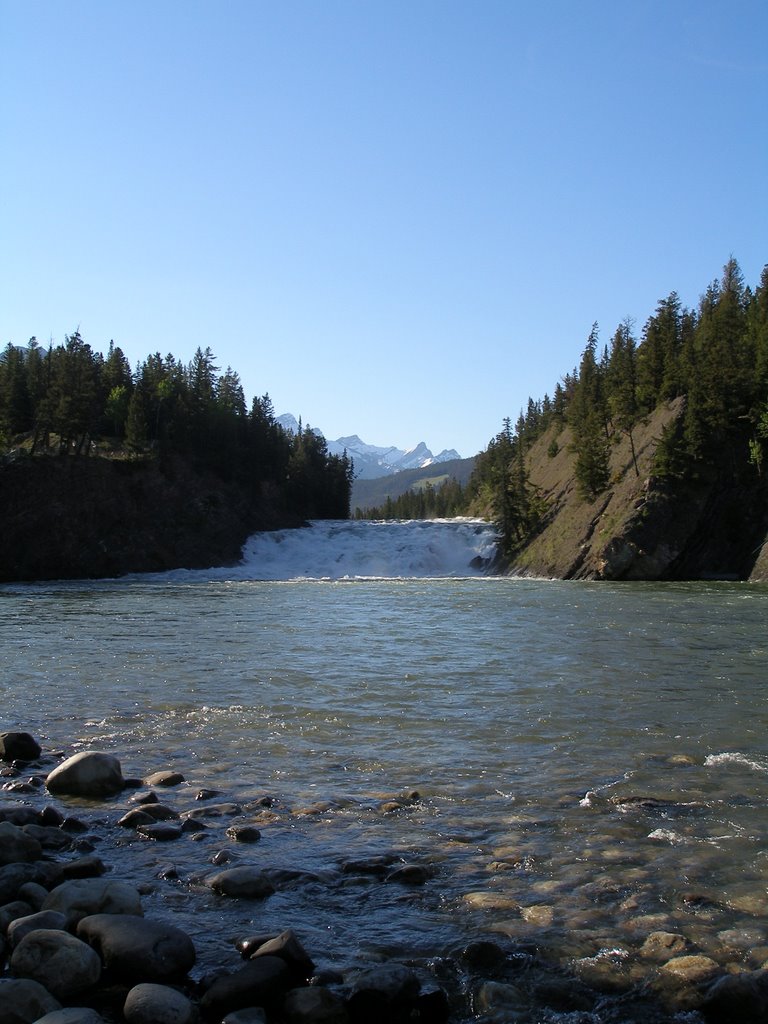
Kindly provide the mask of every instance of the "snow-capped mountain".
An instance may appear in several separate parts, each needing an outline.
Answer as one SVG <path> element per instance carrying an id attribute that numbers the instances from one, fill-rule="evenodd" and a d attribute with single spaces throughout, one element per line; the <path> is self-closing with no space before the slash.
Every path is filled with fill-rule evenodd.
<path id="1" fill-rule="evenodd" d="M 372 479 L 397 473 L 403 470 L 421 468 L 437 463 L 460 459 L 460 455 L 453 449 L 441 451 L 438 455 L 434 455 L 424 442 L 420 442 L 414 447 L 406 451 L 393 446 L 378 446 L 365 443 L 357 434 L 326 441 L 329 453 L 341 455 L 345 451 L 354 462 L 355 476 L 360 479 Z M 277 423 L 285 429 L 294 433 L 298 432 L 298 422 L 292 414 L 284 414 L 276 418 Z M 324 436 L 320 430 L 312 428 L 317 435 Z"/>

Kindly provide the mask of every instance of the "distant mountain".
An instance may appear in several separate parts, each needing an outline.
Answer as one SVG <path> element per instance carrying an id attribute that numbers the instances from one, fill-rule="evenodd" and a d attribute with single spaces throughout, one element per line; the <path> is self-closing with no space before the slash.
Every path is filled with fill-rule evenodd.
<path id="1" fill-rule="evenodd" d="M 460 459 L 460 455 L 453 449 L 441 451 L 438 455 L 434 455 L 424 442 L 420 442 L 414 447 L 406 451 L 393 446 L 376 446 L 365 443 L 357 434 L 331 440 L 325 439 L 329 453 L 340 455 L 344 452 L 354 461 L 355 478 L 363 480 L 377 479 L 407 470 L 420 469 L 430 466 Z M 298 420 L 291 414 L 283 414 L 277 418 L 277 423 L 287 430 L 296 433 L 299 427 Z M 320 430 L 313 428 L 316 434 L 323 436 Z"/>

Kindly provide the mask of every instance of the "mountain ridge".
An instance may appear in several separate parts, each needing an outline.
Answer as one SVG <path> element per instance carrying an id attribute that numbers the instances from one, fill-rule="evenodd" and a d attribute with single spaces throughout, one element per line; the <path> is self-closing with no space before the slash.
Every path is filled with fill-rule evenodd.
<path id="1" fill-rule="evenodd" d="M 327 439 L 319 428 L 311 428 L 314 433 L 325 439 L 329 454 L 339 456 L 345 453 L 354 461 L 355 479 L 371 480 L 409 470 L 425 468 L 434 465 L 462 459 L 456 449 L 444 449 L 435 456 L 424 441 L 420 441 L 412 448 L 404 450 L 392 445 L 388 446 L 371 445 L 363 441 L 357 433 L 333 439 Z M 297 434 L 300 424 L 292 413 L 285 413 L 275 418 L 276 422 L 286 430 Z"/>

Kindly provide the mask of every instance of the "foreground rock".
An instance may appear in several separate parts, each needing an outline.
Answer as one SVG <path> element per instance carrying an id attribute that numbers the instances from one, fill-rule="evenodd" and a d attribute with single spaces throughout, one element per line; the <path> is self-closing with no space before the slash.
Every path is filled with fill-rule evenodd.
<path id="1" fill-rule="evenodd" d="M 0 1024 L 32 1024 L 46 1014 L 61 1009 L 61 1004 L 40 984 L 34 980 L 22 979 L 0 978 Z"/>
<path id="2" fill-rule="evenodd" d="M 130 915 L 98 914 L 81 920 L 77 927 L 77 935 L 98 951 L 105 969 L 121 980 L 158 982 L 183 978 L 196 962 L 196 952 L 192 940 L 185 932 L 167 923 Z"/>
<path id="3" fill-rule="evenodd" d="M 67 759 L 49 774 L 46 781 L 47 788 L 52 794 L 79 796 L 90 798 L 101 798 L 115 795 L 123 790 L 125 785 L 119 760 L 115 757 L 105 753 L 93 751 L 83 751 Z"/>
<path id="4" fill-rule="evenodd" d="M 27 978 L 40 982 L 56 999 L 65 1000 L 95 986 L 101 976 L 101 962 L 97 954 L 85 943 L 66 932 L 48 929 L 37 929 L 24 936 L 14 950 L 10 962 L 11 971 L 16 977 Z"/>

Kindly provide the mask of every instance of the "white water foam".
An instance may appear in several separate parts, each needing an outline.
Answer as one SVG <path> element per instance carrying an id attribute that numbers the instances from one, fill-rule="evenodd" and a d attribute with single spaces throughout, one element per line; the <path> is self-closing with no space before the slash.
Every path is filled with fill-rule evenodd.
<path id="1" fill-rule="evenodd" d="M 163 578 L 184 581 L 204 579 L 215 581 L 359 580 L 363 579 L 464 578 L 486 576 L 496 553 L 498 535 L 494 527 L 485 521 L 465 518 L 448 520 L 380 521 L 315 521 L 305 528 L 258 533 L 249 538 L 243 549 L 241 562 L 235 566 L 198 571 L 178 571 L 162 574 Z"/>
<path id="2" fill-rule="evenodd" d="M 741 752 L 725 752 L 717 754 L 708 755 L 703 763 L 707 766 L 730 765 L 738 765 L 747 767 L 754 771 L 768 772 L 768 761 L 765 760 L 759 761 L 749 757 Z"/>

